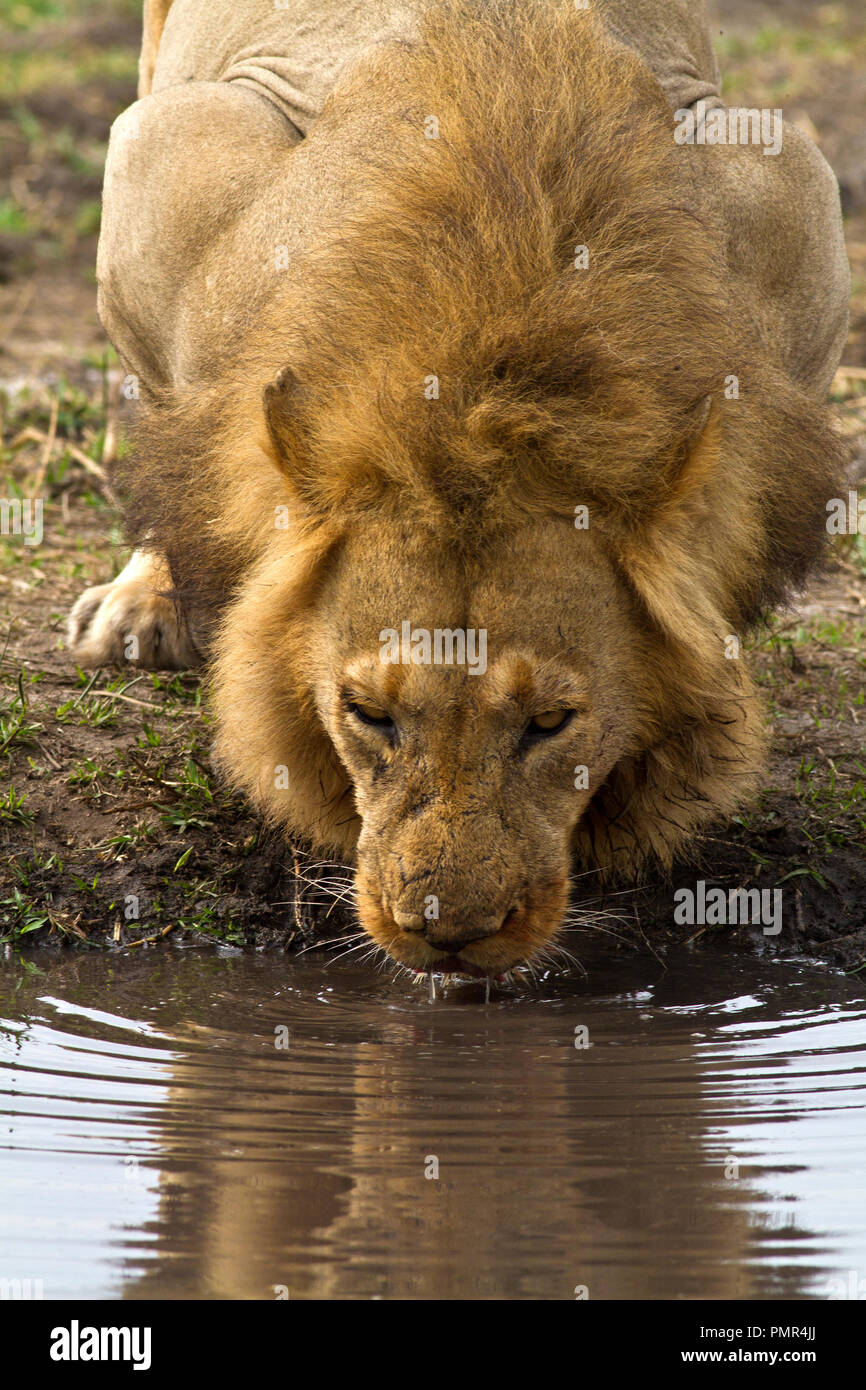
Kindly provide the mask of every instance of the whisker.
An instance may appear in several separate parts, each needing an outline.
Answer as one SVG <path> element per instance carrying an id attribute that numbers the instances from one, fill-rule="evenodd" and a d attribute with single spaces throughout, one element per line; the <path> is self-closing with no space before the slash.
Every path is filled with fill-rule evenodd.
<path id="1" fill-rule="evenodd" d="M 357 940 L 367 934 L 363 930 L 357 933 L 336 939 L 327 938 L 313 941 L 295 953 L 299 956 L 313 950 L 329 949 Z"/>
<path id="2" fill-rule="evenodd" d="M 351 866 L 344 861 L 320 860 L 322 861 L 304 861 L 303 868 L 309 871 L 328 868 L 333 869 L 339 872 L 351 872 Z"/>
<path id="3" fill-rule="evenodd" d="M 342 891 L 355 888 L 355 880 L 349 877 L 317 878 L 309 878 L 303 875 L 296 875 L 296 881 L 314 889 L 320 889 L 329 893 L 337 888 Z"/>
<path id="4" fill-rule="evenodd" d="M 559 941 L 554 941 L 544 950 L 542 958 L 549 960 L 551 967 L 556 970 L 563 969 L 571 970 L 576 969 L 586 978 L 588 971 L 579 958 Z"/>
<path id="5" fill-rule="evenodd" d="M 622 943 L 629 945 L 633 944 L 634 939 L 614 931 L 609 928 L 602 927 L 592 922 L 576 923 L 567 924 L 567 930 L 571 932 L 583 932 L 594 935 L 606 935 Z"/>
<path id="6" fill-rule="evenodd" d="M 327 968 L 350 955 L 358 951 L 362 950 L 369 945 L 370 949 L 368 956 L 362 957 L 358 963 L 363 963 L 372 954 L 381 949 L 376 943 L 370 943 L 369 939 L 366 941 L 361 941 L 354 945 L 349 947 L 330 959 L 326 964 Z"/>

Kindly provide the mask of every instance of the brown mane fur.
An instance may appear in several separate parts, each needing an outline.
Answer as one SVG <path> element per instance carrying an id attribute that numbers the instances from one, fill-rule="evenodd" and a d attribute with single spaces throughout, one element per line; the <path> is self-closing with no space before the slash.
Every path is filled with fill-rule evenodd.
<path id="1" fill-rule="evenodd" d="M 578 831 L 586 857 L 632 867 L 651 851 L 665 859 L 710 816 L 732 810 L 751 780 L 762 733 L 748 676 L 721 656 L 725 634 L 740 633 L 800 581 L 821 552 L 826 500 L 840 468 L 840 447 L 822 411 L 787 379 L 731 299 L 724 245 L 695 209 L 690 151 L 673 145 L 672 118 L 660 88 L 638 57 L 607 36 L 590 12 L 541 4 L 468 6 L 456 0 L 431 12 L 419 42 L 377 48 L 339 84 L 313 134 L 336 141 L 375 91 L 378 104 L 354 213 L 276 286 L 270 311 L 248 343 L 224 345 L 215 379 L 156 402 L 145 412 L 123 477 L 131 539 L 165 553 L 194 634 L 212 651 L 221 728 L 217 750 L 234 780 L 289 829 L 348 853 L 357 833 L 351 788 L 313 708 L 302 618 L 322 565 L 361 517 L 392 515 L 478 560 L 492 538 L 542 516 L 570 517 L 584 503 L 657 645 L 647 671 L 646 720 L 655 740 L 652 752 L 617 769 Z M 298 769 L 291 801 L 269 792 L 268 772 L 279 761 Z M 290 508 L 290 532 L 274 529 L 275 507 Z M 588 270 L 572 264 L 581 243 L 591 248 Z M 724 399 L 725 379 L 739 377 L 739 400 Z M 424 382 L 438 377 L 439 400 L 425 399 Z M 425 139 L 424 121 L 437 117 L 440 138 Z"/>

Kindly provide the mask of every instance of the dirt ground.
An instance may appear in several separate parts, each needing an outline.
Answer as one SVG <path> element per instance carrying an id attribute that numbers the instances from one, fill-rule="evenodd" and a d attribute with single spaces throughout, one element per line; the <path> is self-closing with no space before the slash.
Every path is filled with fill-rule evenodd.
<path id="1" fill-rule="evenodd" d="M 63 648 L 63 617 L 82 588 L 115 575 L 125 559 L 110 487 L 110 461 L 122 447 L 126 405 L 118 402 L 116 360 L 96 320 L 94 270 L 102 166 L 110 122 L 134 98 L 140 0 L 0 0 L 0 449 L 0 497 L 44 499 L 44 541 L 29 547 L 18 534 L 0 538 L 0 942 L 130 948 L 184 932 L 232 943 L 294 948 L 318 933 L 345 931 L 345 904 L 334 904 L 303 857 L 266 833 L 248 809 L 222 791 L 208 769 L 209 715 L 193 675 L 76 671 Z M 766 698 L 774 743 L 764 791 L 736 820 L 703 843 L 697 865 L 676 867 L 673 883 L 783 888 L 785 925 L 778 939 L 754 935 L 759 949 L 821 959 L 854 972 L 866 965 L 866 536 L 835 540 L 830 568 L 798 603 L 753 640 L 751 657 Z M 851 445 L 851 487 L 866 481 L 866 10 L 861 3 L 813 4 L 803 0 L 730 0 L 711 6 L 729 102 L 778 105 L 820 143 L 840 178 L 853 279 L 851 333 L 832 396 L 842 430 Z M 677 928 L 672 921 L 672 883 L 658 880 L 618 894 L 607 903 L 620 920 L 610 949 L 663 949 L 674 940 L 707 939 L 725 930 L 749 940 L 750 928 Z"/>

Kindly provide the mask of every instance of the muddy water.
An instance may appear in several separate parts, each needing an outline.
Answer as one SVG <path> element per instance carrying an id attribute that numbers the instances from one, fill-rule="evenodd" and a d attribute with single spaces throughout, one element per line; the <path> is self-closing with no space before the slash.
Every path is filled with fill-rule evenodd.
<path id="1" fill-rule="evenodd" d="M 431 1004 L 424 989 L 343 962 L 170 949 L 145 956 L 133 953 L 0 962 L 0 1279 L 41 1280 L 44 1297 L 318 1297 L 572 1298 L 582 1288 L 593 1298 L 824 1298 L 866 1292 L 866 995 L 862 983 L 809 968 L 706 953 L 670 960 L 598 961 L 585 979 L 557 979 L 485 1002 L 478 985 L 455 988 Z"/>

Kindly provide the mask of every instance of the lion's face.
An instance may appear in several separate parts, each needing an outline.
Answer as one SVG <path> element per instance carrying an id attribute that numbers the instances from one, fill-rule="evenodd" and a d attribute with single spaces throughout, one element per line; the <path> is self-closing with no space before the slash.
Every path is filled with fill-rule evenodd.
<path id="1" fill-rule="evenodd" d="M 571 837 L 592 794 L 635 741 L 638 718 L 635 675 L 641 644 L 625 589 L 590 534 L 553 520 L 531 524 L 468 570 L 435 541 L 381 525 L 354 534 L 322 587 L 311 618 L 318 666 L 314 693 L 319 715 L 353 783 L 362 824 L 357 849 L 358 899 L 362 925 L 394 959 L 415 969 L 497 974 L 537 955 L 557 933 L 568 898 Z"/>

